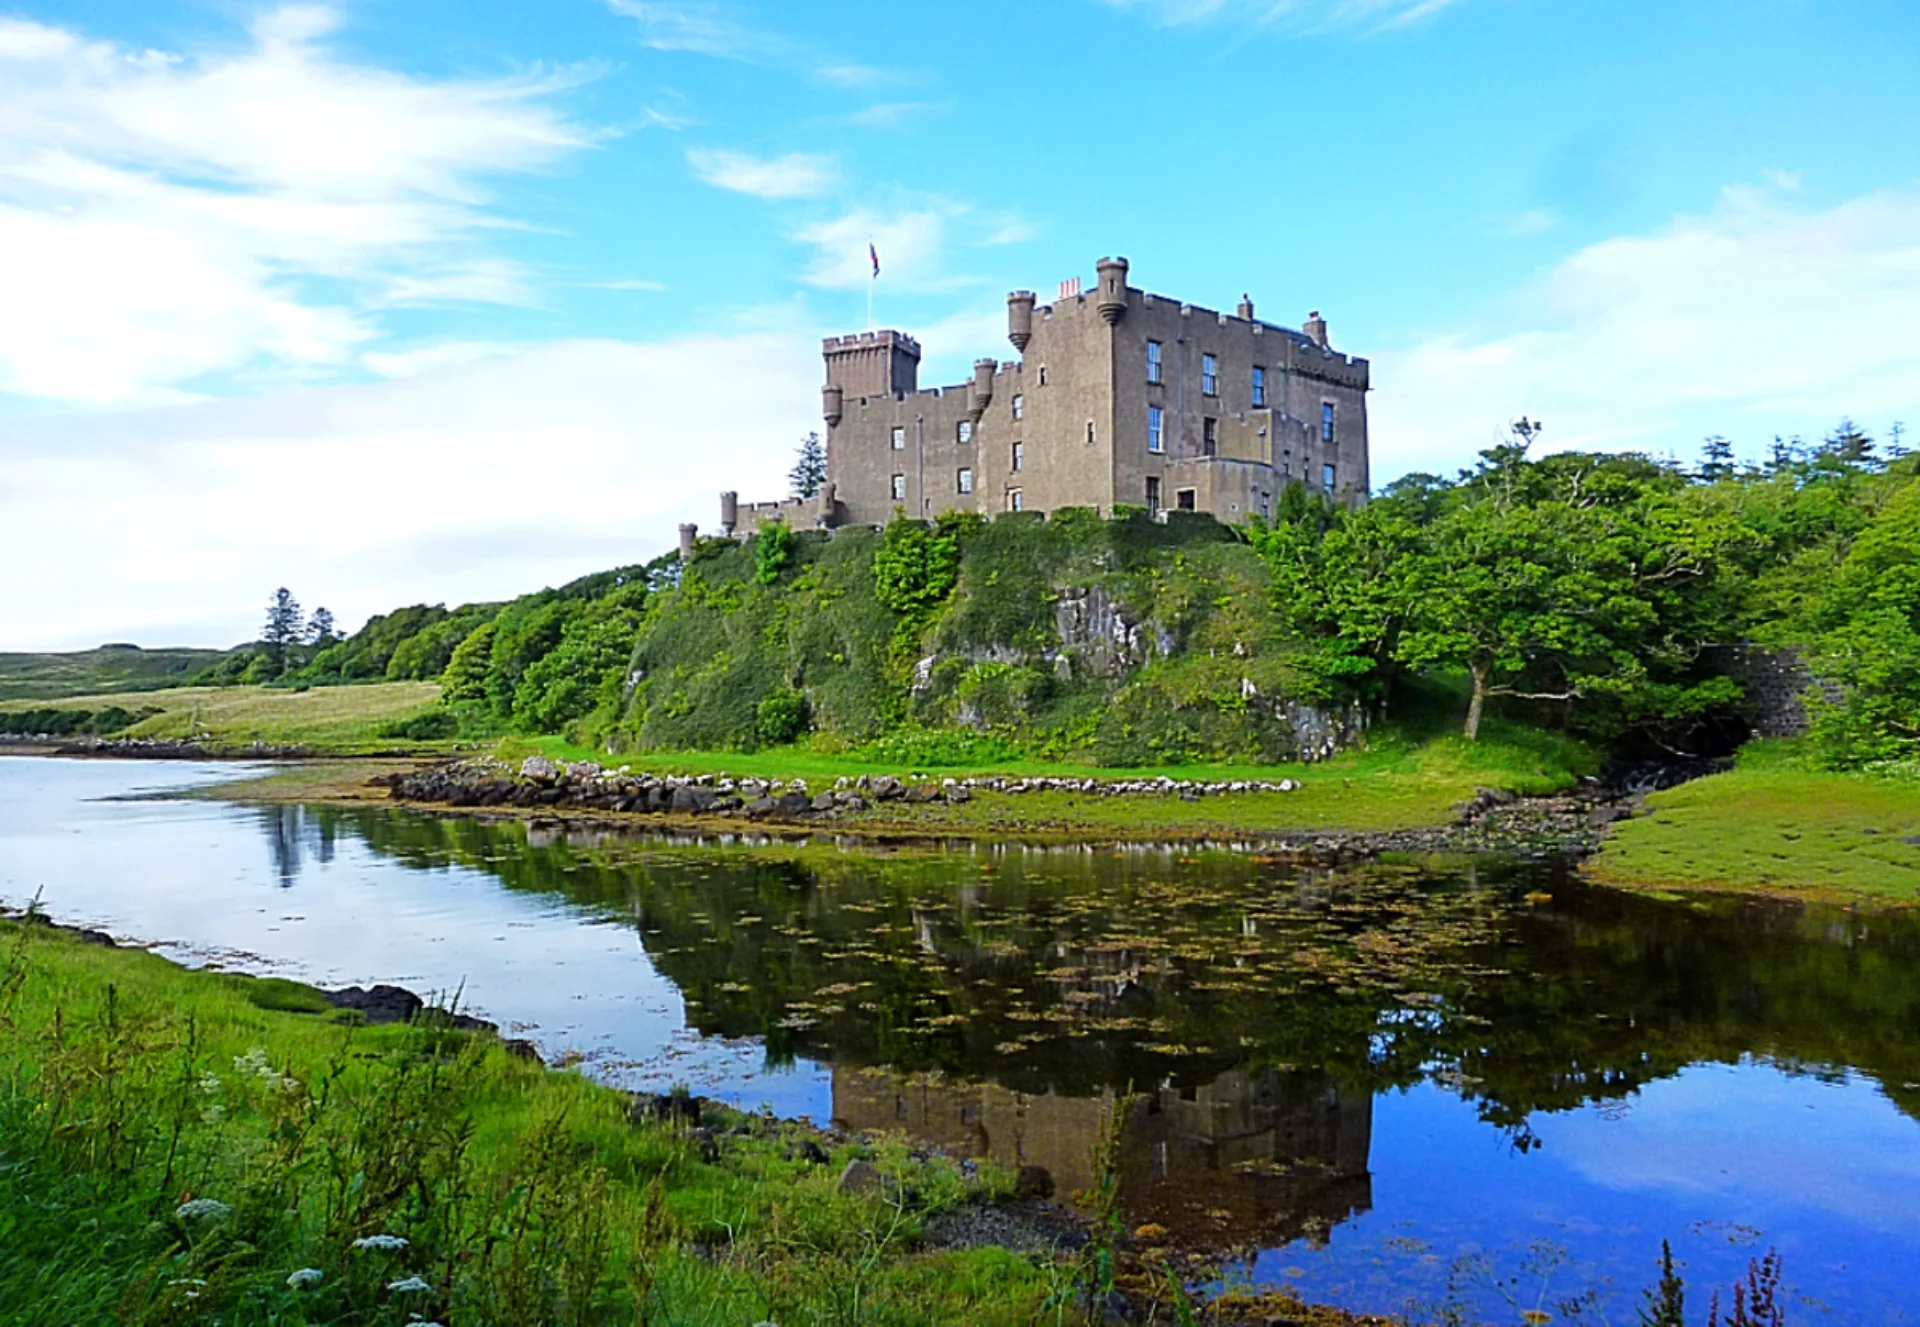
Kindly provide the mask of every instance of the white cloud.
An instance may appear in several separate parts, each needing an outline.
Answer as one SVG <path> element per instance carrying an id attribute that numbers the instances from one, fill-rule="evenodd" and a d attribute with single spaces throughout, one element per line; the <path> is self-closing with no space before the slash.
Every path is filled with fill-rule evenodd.
<path id="1" fill-rule="evenodd" d="M 1920 190 L 1883 191 L 1819 211 L 1795 206 L 1776 191 L 1730 187 L 1705 215 L 1683 216 L 1656 233 L 1608 239 L 1574 252 L 1541 280 L 1501 301 L 1498 330 L 1451 330 L 1408 348 L 1376 354 L 1371 412 L 1376 481 L 1413 469 L 1444 470 L 1470 461 L 1504 421 L 1523 413 L 1544 419 L 1551 446 L 1691 451 L 1707 432 L 1730 435 L 1751 456 L 1775 433 L 1824 431 L 1843 413 L 1873 422 L 1920 416 Z"/>
<path id="2" fill-rule="evenodd" d="M 1535 208 L 1518 214 L 1507 225 L 1507 233 L 1516 236 L 1527 236 L 1541 234 L 1553 229 L 1558 223 L 1558 217 L 1552 212 L 1545 209 Z"/>
<path id="3" fill-rule="evenodd" d="M 1319 32 L 1355 28 L 1378 31 L 1411 25 L 1432 17 L 1450 6 L 1455 0 L 1103 0 L 1112 7 L 1145 12 L 1164 26 L 1221 21 L 1270 26 L 1293 32 Z"/>
<path id="4" fill-rule="evenodd" d="M 702 181 L 716 187 L 768 199 L 784 199 L 814 196 L 826 192 L 835 182 L 837 171 L 831 157 L 801 153 L 793 153 L 771 158 L 757 158 L 741 152 L 709 149 L 692 149 L 686 154 L 689 164 Z"/>
<path id="5" fill-rule="evenodd" d="M 422 79 L 345 61 L 324 43 L 339 17 L 330 6 L 293 6 L 260 15 L 245 49 L 204 53 L 141 52 L 25 20 L 0 19 L 0 290 L 0 392 L 97 405 L 183 399 L 208 375 L 259 369 L 296 374 L 341 366 L 379 333 L 378 310 L 386 305 L 450 299 L 524 303 L 530 299 L 526 274 L 484 247 L 488 176 L 538 168 L 592 140 L 548 103 L 581 75 L 540 71 L 498 79 Z"/>
<path id="6" fill-rule="evenodd" d="M 349 625 L 403 603 L 500 598 L 670 550 L 680 520 L 714 526 L 718 491 L 735 488 L 748 500 L 781 497 L 794 443 L 818 419 L 818 339 L 797 333 L 756 333 L 655 342 L 575 341 L 521 348 L 474 343 L 422 348 L 381 358 L 393 381 L 278 390 L 258 396 L 170 407 L 11 418 L 6 468 L 0 471 L 0 564 L 33 572 L 0 578 L 0 622 L 10 623 L 8 648 L 74 648 L 110 639 L 229 644 L 255 631 L 261 597 L 282 582 Z"/>
<path id="7" fill-rule="evenodd" d="M 965 207 L 943 200 L 933 200 L 921 206 L 891 212 L 865 207 L 803 228 L 795 238 L 815 249 L 815 257 L 802 278 L 809 284 L 822 288 L 855 289 L 870 280 L 869 242 L 878 252 L 882 266 L 881 285 L 904 290 L 948 290 L 971 283 L 946 271 L 945 252 L 950 224 L 967 213 Z"/>
<path id="8" fill-rule="evenodd" d="M 510 342 L 476 341 L 446 341 L 404 350 L 365 353 L 361 358 L 367 368 L 385 378 L 407 378 L 444 369 L 514 354 L 525 349 L 522 345 Z"/>
<path id="9" fill-rule="evenodd" d="M 896 72 L 840 58 L 825 52 L 818 44 L 786 35 L 741 16 L 736 6 L 709 0 L 603 0 L 609 10 L 636 21 L 642 45 L 661 52 L 684 52 L 745 63 L 799 70 L 816 81 L 843 88 L 872 87 L 902 81 Z"/>
<path id="10" fill-rule="evenodd" d="M 870 105 L 847 116 L 846 123 L 859 127 L 886 130 L 896 129 L 924 116 L 942 112 L 950 108 L 950 103 L 927 101 L 904 101 Z"/>

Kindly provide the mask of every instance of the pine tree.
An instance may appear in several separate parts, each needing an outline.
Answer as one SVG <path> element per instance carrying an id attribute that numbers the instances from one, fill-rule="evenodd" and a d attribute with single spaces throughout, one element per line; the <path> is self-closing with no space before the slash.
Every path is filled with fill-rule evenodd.
<path id="1" fill-rule="evenodd" d="M 1715 434 L 1704 439 L 1702 450 L 1702 463 L 1697 474 L 1700 480 L 1710 483 L 1732 478 L 1735 473 L 1732 444 L 1723 436 Z"/>
<path id="2" fill-rule="evenodd" d="M 317 608 L 309 618 L 306 629 L 306 641 L 316 648 L 323 648 L 337 638 L 333 616 L 329 610 L 323 606 Z"/>
<path id="3" fill-rule="evenodd" d="M 796 463 L 790 473 L 790 482 L 794 495 L 803 499 L 811 499 L 818 495 L 827 478 L 826 450 L 817 432 L 810 432 L 798 445 Z"/>
<path id="4" fill-rule="evenodd" d="M 267 609 L 267 616 L 260 638 L 276 674 L 286 668 L 288 647 L 299 645 L 302 638 L 304 626 L 301 606 L 288 589 L 282 586 L 276 592 Z"/>

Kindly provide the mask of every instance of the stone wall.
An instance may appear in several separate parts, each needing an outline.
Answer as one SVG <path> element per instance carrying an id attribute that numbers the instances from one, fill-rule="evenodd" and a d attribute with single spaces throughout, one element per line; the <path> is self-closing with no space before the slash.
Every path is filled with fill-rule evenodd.
<path id="1" fill-rule="evenodd" d="M 1807 731 L 1806 697 L 1812 691 L 1838 699 L 1838 689 L 1815 678 L 1796 649 L 1767 649 L 1751 645 L 1719 647 L 1713 662 L 1741 683 L 1746 693 L 1744 709 L 1756 737 L 1790 737 Z"/>

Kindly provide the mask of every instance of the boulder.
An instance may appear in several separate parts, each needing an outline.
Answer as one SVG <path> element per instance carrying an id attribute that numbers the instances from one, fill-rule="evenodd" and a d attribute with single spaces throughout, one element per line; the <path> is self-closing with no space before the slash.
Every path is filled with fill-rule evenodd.
<path id="1" fill-rule="evenodd" d="M 553 761 L 541 756 L 527 757 L 520 767 L 520 777 L 541 783 L 552 783 L 558 776 L 560 771 Z"/>
<path id="2" fill-rule="evenodd" d="M 838 1179 L 838 1187 L 842 1192 L 850 1194 L 876 1194 L 884 1191 L 885 1179 L 875 1166 L 869 1161 L 857 1158 L 849 1161 Z"/>
<path id="3" fill-rule="evenodd" d="M 412 992 L 395 986 L 380 984 L 369 989 L 353 986 L 337 991 L 323 991 L 322 995 L 332 1007 L 361 1011 L 368 1024 L 385 1024 L 409 1021 L 423 1006 L 424 1002 Z"/>
<path id="4" fill-rule="evenodd" d="M 1013 1197 L 1017 1200 L 1050 1198 L 1054 1192 L 1054 1183 L 1049 1170 L 1044 1167 L 1033 1165 L 1021 1165 L 1016 1175 Z"/>
<path id="5" fill-rule="evenodd" d="M 810 809 L 815 813 L 830 812 L 835 808 L 836 804 L 833 794 L 824 792 L 813 797 L 810 802 Z"/>
<path id="6" fill-rule="evenodd" d="M 785 1150 L 785 1158 L 790 1161 L 798 1161 L 813 1165 L 826 1165 L 829 1160 L 827 1153 L 817 1143 L 810 1139 L 802 1138 L 789 1143 Z"/>
<path id="7" fill-rule="evenodd" d="M 884 801 L 900 797 L 905 792 L 905 786 L 896 778 L 884 775 L 873 779 L 870 787 L 871 795 L 877 800 Z"/>

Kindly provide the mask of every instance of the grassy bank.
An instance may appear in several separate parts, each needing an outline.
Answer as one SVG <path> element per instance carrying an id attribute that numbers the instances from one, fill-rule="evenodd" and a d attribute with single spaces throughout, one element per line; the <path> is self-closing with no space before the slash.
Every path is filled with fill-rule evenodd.
<path id="1" fill-rule="evenodd" d="M 144 649 L 126 644 L 104 646 L 91 650 L 50 653 L 0 653 L 0 701 L 58 699 L 76 696 L 144 691 L 176 686 L 223 655 L 220 650 L 185 648 Z"/>
<path id="2" fill-rule="evenodd" d="M 140 716 L 135 724 L 112 733 L 116 737 L 198 740 L 210 748 L 245 748 L 257 743 L 306 746 L 322 753 L 343 753 L 417 745 L 385 736 L 384 730 L 430 709 L 440 695 L 436 683 L 400 682 L 296 691 L 253 686 L 173 688 L 129 695 L 119 692 L 63 697 L 56 709 L 100 711 L 114 705 Z M 0 713 L 39 708 L 34 701 L 0 703 Z"/>
<path id="3" fill-rule="evenodd" d="M 934 1252 L 921 1246 L 930 1222 L 999 1190 L 1003 1180 L 971 1177 L 946 1160 L 912 1161 L 902 1145 L 840 1146 L 825 1166 L 788 1158 L 787 1126 L 754 1117 L 717 1121 L 717 1145 L 665 1122 L 630 1123 L 624 1096 L 511 1057 L 494 1038 L 409 1026 L 369 1028 L 335 1020 L 305 987 L 182 970 L 148 954 L 88 947 L 49 929 L 0 923 L 0 1319 L 15 1325 L 138 1322 L 400 1324 L 419 1320 L 540 1324 L 727 1322 L 996 1323 L 1073 1321 L 1068 1288 L 1080 1264 L 986 1248 Z M 847 1191 L 838 1176 L 854 1157 L 868 1158 L 883 1178 L 868 1192 Z"/>
<path id="4" fill-rule="evenodd" d="M 1651 815 L 1619 824 L 1604 851 L 1587 866 L 1593 876 L 1608 883 L 1632 887 L 1756 889 L 1917 902 L 1920 896 L 1920 816 L 1920 781 L 1819 771 L 1806 767 L 1791 743 L 1759 742 L 1744 749 L 1735 769 L 1656 794 L 1650 800 Z"/>

